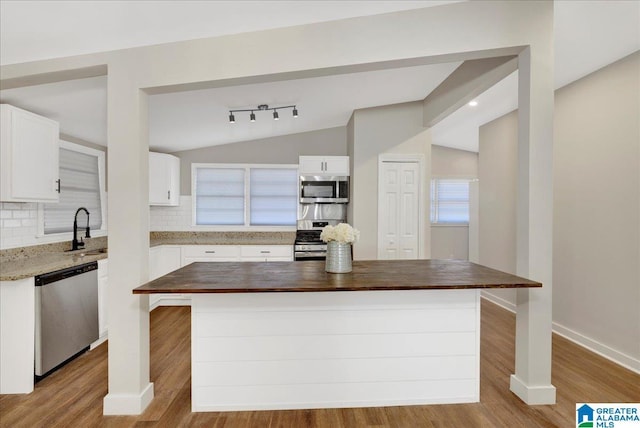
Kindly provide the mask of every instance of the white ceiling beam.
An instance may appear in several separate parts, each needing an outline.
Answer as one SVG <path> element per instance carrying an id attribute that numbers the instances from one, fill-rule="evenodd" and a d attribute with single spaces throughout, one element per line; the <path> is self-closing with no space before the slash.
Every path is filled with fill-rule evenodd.
<path id="1" fill-rule="evenodd" d="M 499 57 L 472 60 L 468 60 L 463 63 L 424 99 L 423 110 L 423 125 L 430 128 L 473 99 L 478 96 L 516 70 L 518 66 L 518 56 L 503 56 Z"/>

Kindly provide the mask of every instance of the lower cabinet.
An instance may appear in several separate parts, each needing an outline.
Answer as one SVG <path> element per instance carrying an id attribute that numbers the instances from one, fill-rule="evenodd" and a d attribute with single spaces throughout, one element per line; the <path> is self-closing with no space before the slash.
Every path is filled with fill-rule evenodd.
<path id="1" fill-rule="evenodd" d="M 0 394 L 21 394 L 33 392 L 34 382 L 35 305 L 35 286 L 34 277 L 12 281 L 0 281 Z"/>
<path id="2" fill-rule="evenodd" d="M 106 339 L 108 331 L 107 291 L 108 289 L 108 259 L 103 259 L 98 261 L 98 314 L 99 336 L 99 341 Z"/>
<path id="3" fill-rule="evenodd" d="M 244 245 L 240 247 L 240 257 L 241 261 L 293 261 L 293 250 L 292 246 L 278 245 L 265 246 L 255 245 Z"/>
<path id="4" fill-rule="evenodd" d="M 158 246 L 150 248 L 149 253 L 149 279 L 150 281 L 167 274 L 181 267 L 181 257 L 182 251 L 180 246 Z M 170 294 L 151 294 L 149 298 L 149 306 L 151 311 L 158 306 L 177 306 L 190 305 L 190 295 L 176 294 L 172 293 Z"/>
<path id="5" fill-rule="evenodd" d="M 252 262 L 293 261 L 293 245 L 184 245 L 182 246 L 159 246 L 150 248 L 150 257 L 149 261 L 150 281 L 155 279 L 179 268 L 195 262 Z M 151 294 L 150 299 L 150 311 L 158 306 L 183 305 L 190 305 L 190 294 Z"/>

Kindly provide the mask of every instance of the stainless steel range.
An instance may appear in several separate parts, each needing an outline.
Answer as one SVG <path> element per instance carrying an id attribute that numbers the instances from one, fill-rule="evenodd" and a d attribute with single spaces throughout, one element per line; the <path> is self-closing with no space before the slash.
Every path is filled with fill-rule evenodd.
<path id="1" fill-rule="evenodd" d="M 335 225 L 341 222 L 341 220 L 298 220 L 297 225 L 296 239 L 294 245 L 294 258 L 296 261 L 313 260 L 326 260 L 326 255 L 327 245 L 320 238 L 321 230 L 327 225 Z"/>
<path id="2" fill-rule="evenodd" d="M 294 260 L 298 261 L 311 260 L 326 260 L 327 245 L 320 239 L 320 235 L 324 227 L 328 225 L 336 225 L 346 221 L 348 194 L 346 188 L 341 190 L 341 194 L 344 198 L 341 203 L 331 202 L 333 203 L 310 203 L 305 199 L 301 198 L 301 202 L 299 206 L 296 237 L 294 245 Z M 321 180 L 313 183 L 324 183 Z M 348 180 L 342 183 L 348 184 Z"/>

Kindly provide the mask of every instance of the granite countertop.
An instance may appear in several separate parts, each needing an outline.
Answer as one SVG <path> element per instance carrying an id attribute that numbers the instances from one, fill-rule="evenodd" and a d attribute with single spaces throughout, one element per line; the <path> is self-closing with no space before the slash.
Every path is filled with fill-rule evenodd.
<path id="1" fill-rule="evenodd" d="M 107 237 L 85 239 L 86 249 L 70 252 L 71 245 L 69 241 L 9 249 L 0 251 L 0 281 L 14 281 L 107 258 L 107 253 L 82 255 L 89 251 L 108 248 Z M 150 232 L 150 246 L 171 245 L 293 245 L 296 232 Z"/>
<path id="2" fill-rule="evenodd" d="M 10 249 L 0 251 L 0 281 L 13 281 L 31 277 L 107 258 L 107 252 L 91 254 L 86 253 L 107 248 L 107 237 L 98 237 L 96 238 L 85 239 L 86 248 L 71 252 L 71 243 L 67 241 L 63 242 Z"/>
<path id="3" fill-rule="evenodd" d="M 469 262 L 456 260 L 373 260 L 373 261 L 353 261 L 353 271 L 349 273 L 335 274 L 325 272 L 325 263 L 320 261 L 274 262 L 227 262 L 193 263 L 139 287 L 133 290 L 133 294 L 176 293 L 245 293 L 270 292 L 372 291 L 435 289 L 473 289 L 542 287 L 540 283 Z"/>
<path id="4" fill-rule="evenodd" d="M 296 231 L 286 232 L 190 232 L 150 232 L 150 247 L 162 245 L 293 245 L 295 240 Z"/>

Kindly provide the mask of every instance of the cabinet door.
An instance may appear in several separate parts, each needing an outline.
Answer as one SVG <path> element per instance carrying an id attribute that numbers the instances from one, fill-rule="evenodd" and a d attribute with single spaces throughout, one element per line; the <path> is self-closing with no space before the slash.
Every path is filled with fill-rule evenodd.
<path id="1" fill-rule="evenodd" d="M 180 161 L 176 156 L 166 154 L 149 152 L 149 205 L 179 206 Z"/>
<path id="2" fill-rule="evenodd" d="M 299 156 L 299 171 L 300 175 L 320 175 L 324 173 L 324 158 L 320 156 Z"/>
<path id="3" fill-rule="evenodd" d="M 169 273 L 181 267 L 181 247 L 159 246 L 150 248 L 149 255 L 149 280 L 151 281 Z M 151 310 L 158 306 L 177 305 L 175 304 L 183 305 L 187 304 L 190 299 L 189 295 L 174 293 L 168 293 L 166 294 L 153 294 L 149 295 L 149 305 Z"/>
<path id="4" fill-rule="evenodd" d="M 98 314 L 99 322 L 99 337 L 102 338 L 106 336 L 108 331 L 108 311 L 107 307 L 108 285 L 108 259 L 98 260 L 98 302 L 99 316 Z"/>
<path id="5" fill-rule="evenodd" d="M 59 168 L 59 126 L 57 122 L 8 105 L 2 105 L 2 131 L 1 136 L 2 156 L 2 194 L 0 198 L 3 201 L 28 202 L 58 202 L 59 198 L 58 188 Z"/>
<path id="6" fill-rule="evenodd" d="M 149 279 L 150 281 L 158 278 L 180 268 L 181 266 L 181 247 L 170 247 L 160 246 L 156 247 L 150 248 L 149 269 Z"/>
<path id="7" fill-rule="evenodd" d="M 349 176 L 349 156 L 329 156 L 324 158 L 325 160 L 324 166 L 325 168 L 324 172 L 329 175 L 342 176 Z"/>
<path id="8" fill-rule="evenodd" d="M 293 260 L 293 245 L 242 245 L 240 248 L 241 261 L 286 261 Z"/>
<path id="9" fill-rule="evenodd" d="M 349 156 L 299 156 L 299 167 L 300 175 L 322 175 L 345 176 L 349 175 Z"/>

